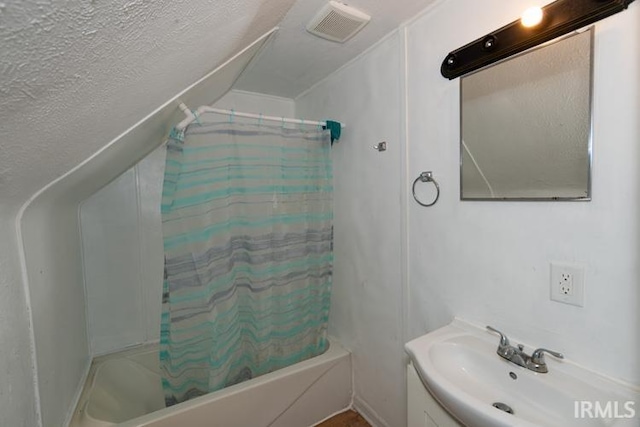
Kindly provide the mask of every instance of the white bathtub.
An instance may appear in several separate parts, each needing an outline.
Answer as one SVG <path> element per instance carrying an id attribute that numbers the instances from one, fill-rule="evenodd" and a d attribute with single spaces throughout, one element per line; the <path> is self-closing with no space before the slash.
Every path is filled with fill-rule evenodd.
<path id="1" fill-rule="evenodd" d="M 324 354 L 291 366 L 165 409 L 160 377 L 157 346 L 145 346 L 97 358 L 94 362 L 85 385 L 70 427 L 106 427 L 115 425 L 126 427 L 306 427 L 314 425 L 328 417 L 349 407 L 352 395 L 350 354 L 334 340 L 330 340 L 330 347 Z"/>

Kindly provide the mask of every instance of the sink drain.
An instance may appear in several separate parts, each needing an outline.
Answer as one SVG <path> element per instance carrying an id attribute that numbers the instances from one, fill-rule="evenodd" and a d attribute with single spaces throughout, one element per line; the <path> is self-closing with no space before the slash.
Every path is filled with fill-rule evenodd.
<path id="1" fill-rule="evenodd" d="M 492 406 L 500 410 L 510 414 L 514 414 L 514 412 L 512 408 L 508 405 L 504 403 L 500 402 L 496 402 L 492 404 Z"/>

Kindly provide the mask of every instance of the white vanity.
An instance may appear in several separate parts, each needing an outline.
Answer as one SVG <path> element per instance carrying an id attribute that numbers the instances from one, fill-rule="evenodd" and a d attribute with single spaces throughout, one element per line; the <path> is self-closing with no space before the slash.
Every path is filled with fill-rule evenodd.
<path id="1" fill-rule="evenodd" d="M 408 422 L 407 427 L 461 427 L 462 425 L 453 418 L 435 399 L 426 389 L 416 371 L 412 363 L 408 363 L 407 368 L 408 409 Z"/>

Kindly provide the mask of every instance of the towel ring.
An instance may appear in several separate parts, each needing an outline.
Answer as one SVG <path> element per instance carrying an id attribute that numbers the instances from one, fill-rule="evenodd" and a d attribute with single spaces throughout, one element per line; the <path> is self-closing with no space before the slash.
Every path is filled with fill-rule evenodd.
<path id="1" fill-rule="evenodd" d="M 439 199 L 440 191 L 439 185 L 433 177 L 433 175 L 431 171 L 420 172 L 420 174 L 413 183 L 412 190 L 413 196 L 416 202 L 422 206 L 427 207 L 433 206 Z M 422 182 L 431 182 L 435 185 L 436 189 L 436 196 L 433 202 L 426 204 L 422 202 L 418 199 L 416 195 L 415 190 L 416 185 L 419 181 Z"/>

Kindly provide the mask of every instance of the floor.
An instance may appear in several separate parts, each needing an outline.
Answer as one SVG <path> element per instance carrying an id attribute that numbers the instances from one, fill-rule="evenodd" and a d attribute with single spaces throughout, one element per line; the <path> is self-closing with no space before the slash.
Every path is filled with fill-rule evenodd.
<path id="1" fill-rule="evenodd" d="M 348 410 L 331 418 L 320 424 L 316 427 L 371 427 L 369 423 L 361 416 L 357 412 L 350 410 Z"/>

